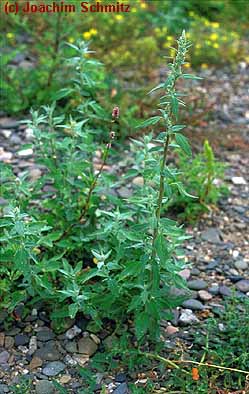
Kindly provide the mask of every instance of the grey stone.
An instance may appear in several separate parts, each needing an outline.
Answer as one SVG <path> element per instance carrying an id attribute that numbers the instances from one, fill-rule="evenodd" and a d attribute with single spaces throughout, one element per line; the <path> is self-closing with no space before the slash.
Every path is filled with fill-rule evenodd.
<path id="1" fill-rule="evenodd" d="M 210 228 L 203 232 L 201 236 L 203 240 L 208 242 L 211 243 L 216 244 L 220 244 L 221 242 L 220 234 L 218 230 L 215 228 Z"/>
<path id="2" fill-rule="evenodd" d="M 10 355 L 8 351 L 4 351 L 0 352 L 0 365 L 7 364 L 7 363 L 9 359 Z"/>
<path id="3" fill-rule="evenodd" d="M 47 376 L 56 376 L 62 372 L 66 368 L 65 364 L 60 361 L 54 361 L 49 363 L 43 368 L 42 373 Z"/>
<path id="4" fill-rule="evenodd" d="M 190 325 L 194 324 L 199 323 L 199 321 L 197 317 L 193 314 L 192 310 L 188 309 L 184 309 L 186 310 L 183 310 L 180 316 L 179 320 L 179 324 L 182 326 Z"/>
<path id="5" fill-rule="evenodd" d="M 174 286 L 172 286 L 169 291 L 170 296 L 173 297 L 186 297 L 190 296 L 191 292 L 187 289 L 180 289 Z"/>
<path id="6" fill-rule="evenodd" d="M 5 339 L 5 348 L 8 349 L 12 349 L 14 346 L 15 342 L 14 338 L 10 336 L 6 336 Z"/>
<path id="7" fill-rule="evenodd" d="M 191 299 L 184 301 L 182 304 L 183 307 L 187 309 L 196 310 L 202 310 L 204 309 L 204 305 L 199 301 L 194 299 Z"/>
<path id="8" fill-rule="evenodd" d="M 36 351 L 34 355 L 37 357 L 41 358 L 42 360 L 49 361 L 56 361 L 60 359 L 61 357 L 61 353 L 60 353 L 56 344 L 54 341 L 50 341 L 46 343 L 42 346 L 43 347 Z"/>
<path id="9" fill-rule="evenodd" d="M 200 270 L 196 268 L 192 268 L 191 273 L 191 275 L 196 276 L 198 276 L 200 274 Z"/>
<path id="10" fill-rule="evenodd" d="M 17 135 L 16 134 L 12 134 L 9 141 L 10 141 L 11 145 L 20 145 L 22 142 L 21 138 Z"/>
<path id="11" fill-rule="evenodd" d="M 36 336 L 32 336 L 30 340 L 29 347 L 29 355 L 33 355 L 34 353 L 37 349 L 37 340 Z"/>
<path id="12" fill-rule="evenodd" d="M 75 325 L 72 327 L 68 330 L 67 330 L 65 334 L 66 338 L 70 340 L 74 338 L 83 331 L 76 325 Z"/>
<path id="13" fill-rule="evenodd" d="M 205 281 L 201 279 L 195 279 L 197 280 L 192 280 L 187 283 L 187 284 L 189 288 L 189 289 L 194 290 L 203 290 L 207 288 L 208 287 L 208 283 Z"/>
<path id="14" fill-rule="evenodd" d="M 42 342 L 47 342 L 54 339 L 55 338 L 55 334 L 49 329 L 42 329 L 42 330 L 37 332 L 37 336 L 36 334 L 37 340 L 38 340 Z"/>
<path id="15" fill-rule="evenodd" d="M 21 346 L 19 345 L 23 346 L 29 344 L 29 342 L 30 338 L 27 335 L 23 334 L 19 334 L 15 336 L 15 345 L 17 346 Z"/>
<path id="16" fill-rule="evenodd" d="M 53 383 L 47 380 L 40 380 L 42 381 L 38 381 L 36 385 L 36 394 L 51 394 L 55 393 L 55 389 Z"/>
<path id="17" fill-rule="evenodd" d="M 1 118 L 0 123 L 0 128 L 12 129 L 13 128 L 18 128 L 19 124 L 19 122 L 14 119 L 6 117 L 5 118 Z"/>
<path id="18" fill-rule="evenodd" d="M 133 193 L 132 189 L 128 189 L 127 187 L 120 187 L 122 188 L 118 189 L 118 193 L 120 197 L 124 198 L 128 198 L 131 197 L 132 193 Z"/>
<path id="19" fill-rule="evenodd" d="M 89 356 L 93 355 L 97 350 L 98 347 L 97 344 L 88 337 L 84 337 L 86 338 L 81 338 L 78 342 L 78 349 L 79 353 L 88 355 Z"/>
<path id="20" fill-rule="evenodd" d="M 115 381 L 119 383 L 123 383 L 126 382 L 127 378 L 125 373 L 121 372 L 119 372 L 115 377 Z"/>
<path id="21" fill-rule="evenodd" d="M 248 267 L 248 263 L 245 261 L 243 260 L 239 260 L 235 262 L 234 265 L 236 269 L 241 270 L 246 270 Z"/>
<path id="22" fill-rule="evenodd" d="M 230 288 L 224 285 L 220 285 L 222 286 L 219 286 L 219 292 L 221 295 L 227 297 L 225 296 L 230 297 L 232 294 L 232 292 Z"/>
<path id="23" fill-rule="evenodd" d="M 9 388 L 6 386 L 8 385 L 2 384 L 0 384 L 0 394 L 10 393 L 8 392 L 10 391 Z"/>
<path id="24" fill-rule="evenodd" d="M 128 394 L 129 392 L 127 384 L 124 382 L 125 383 L 121 383 L 113 392 L 113 394 Z"/>
<path id="25" fill-rule="evenodd" d="M 64 346 L 65 350 L 70 353 L 77 353 L 77 343 L 74 341 L 67 341 Z"/>
<path id="26" fill-rule="evenodd" d="M 212 286 L 207 289 L 210 294 L 214 295 L 218 295 L 219 293 L 219 286 L 217 284 L 213 284 Z"/>
<path id="27" fill-rule="evenodd" d="M 249 280 L 245 279 L 238 281 L 235 285 L 238 290 L 244 293 L 245 293 L 249 292 Z"/>

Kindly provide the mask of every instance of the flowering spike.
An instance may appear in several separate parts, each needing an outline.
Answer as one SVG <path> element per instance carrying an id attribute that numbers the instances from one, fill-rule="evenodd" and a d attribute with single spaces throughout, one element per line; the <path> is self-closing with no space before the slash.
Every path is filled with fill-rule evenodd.
<path id="1" fill-rule="evenodd" d="M 112 115 L 113 118 L 119 118 L 119 116 L 120 112 L 119 107 L 117 107 L 117 106 L 113 108 Z"/>

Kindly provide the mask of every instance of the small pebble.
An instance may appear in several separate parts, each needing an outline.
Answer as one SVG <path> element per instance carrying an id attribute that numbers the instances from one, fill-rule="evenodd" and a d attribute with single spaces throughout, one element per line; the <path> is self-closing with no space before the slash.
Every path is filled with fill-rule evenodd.
<path id="1" fill-rule="evenodd" d="M 204 290 L 199 290 L 198 293 L 198 295 L 201 301 L 207 301 L 211 300 L 213 296 L 208 291 Z"/>

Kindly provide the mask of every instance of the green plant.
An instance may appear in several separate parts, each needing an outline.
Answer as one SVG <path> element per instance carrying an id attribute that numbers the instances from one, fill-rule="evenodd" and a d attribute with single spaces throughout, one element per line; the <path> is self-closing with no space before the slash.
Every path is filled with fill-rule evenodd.
<path id="1" fill-rule="evenodd" d="M 190 193 L 197 198 L 181 194 L 175 195 L 169 207 L 177 212 L 178 216 L 183 220 L 194 222 L 202 214 L 209 211 L 214 206 L 215 206 L 222 195 L 227 195 L 228 190 L 223 181 L 224 179 L 224 175 L 225 165 L 215 159 L 212 148 L 206 139 L 203 146 L 203 151 L 198 154 L 191 160 L 186 159 L 185 155 L 180 154 L 179 159 L 179 168 L 181 172 L 178 176 L 179 178 L 184 184 L 189 193 Z"/>
<path id="2" fill-rule="evenodd" d="M 20 378 L 18 383 L 14 385 L 11 385 L 10 388 L 12 394 L 30 394 L 31 390 L 31 380 L 28 378 L 24 376 L 20 377 Z"/>
<path id="3" fill-rule="evenodd" d="M 137 174 L 143 177 L 144 184 L 129 200 L 123 200 L 106 193 L 107 187 L 115 186 L 116 178 L 104 170 L 119 126 L 119 107 L 114 107 L 111 118 L 99 116 L 100 108 L 94 97 L 96 85 L 91 76 L 98 64 L 87 58 L 88 48 L 84 43 L 74 48 L 86 59 L 77 56 L 71 60 L 77 68 L 75 88 L 82 96 L 82 101 L 74 117 L 59 115 L 55 105 L 43 107 L 41 111 L 32 111 L 32 120 L 28 123 L 34 134 L 33 148 L 37 162 L 44 167 L 44 174 L 36 181 L 29 184 L 25 204 L 26 215 L 17 208 L 5 209 L 1 222 L 2 246 L 1 257 L 7 271 L 2 273 L 3 280 L 14 275 L 15 281 L 8 281 L 8 292 L 0 302 L 11 311 L 18 300 L 43 301 L 47 304 L 56 327 L 60 329 L 65 317 L 74 318 L 78 312 L 90 315 L 98 329 L 105 318 L 115 321 L 118 328 L 129 316 L 134 320 L 136 336 L 142 342 L 148 333 L 155 340 L 159 334 L 159 322 L 161 318 L 171 316 L 170 310 L 182 300 L 171 296 L 171 286 L 185 286 L 184 281 L 178 274 L 184 265 L 178 257 L 183 254 L 179 246 L 186 237 L 182 229 L 174 221 L 161 217 L 162 206 L 172 198 L 175 188 L 187 195 L 181 182 L 175 179 L 176 170 L 172 170 L 167 164 L 167 151 L 174 143 L 187 154 L 191 153 L 187 138 L 179 132 L 184 126 L 176 124 L 179 106 L 183 104 L 180 93 L 175 89 L 178 78 L 196 78 L 182 72 L 186 53 L 190 45 L 183 33 L 179 40 L 175 58 L 169 66 L 170 71 L 165 82 L 156 87 L 153 91 L 162 91 L 159 114 L 143 122 L 142 127 L 161 123 L 163 130 L 154 140 L 151 135 L 136 143 L 144 159 L 127 174 L 128 178 Z M 97 147 L 96 135 L 100 125 L 109 124 L 110 130 L 108 137 L 103 132 L 104 145 L 99 147 L 101 158 L 97 169 L 95 152 Z M 11 181 L 6 187 L 10 191 Z M 157 144 L 151 149 L 151 143 Z M 15 301 L 11 294 L 16 294 Z"/>

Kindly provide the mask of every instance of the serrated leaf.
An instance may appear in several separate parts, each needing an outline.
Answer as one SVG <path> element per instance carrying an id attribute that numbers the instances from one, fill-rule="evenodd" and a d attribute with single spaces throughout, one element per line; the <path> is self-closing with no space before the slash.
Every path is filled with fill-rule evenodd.
<path id="1" fill-rule="evenodd" d="M 135 327 L 136 335 L 139 341 L 144 335 L 145 335 L 148 330 L 149 326 L 149 317 L 147 313 L 143 312 L 140 313 L 135 315 Z"/>
<path id="2" fill-rule="evenodd" d="M 184 152 L 186 155 L 190 156 L 192 155 L 191 148 L 189 144 L 188 139 L 183 135 L 179 133 L 178 132 L 175 136 L 175 139 L 177 143 Z"/>
<path id="3" fill-rule="evenodd" d="M 132 261 L 127 263 L 125 268 L 120 274 L 118 280 L 119 282 L 130 276 L 136 276 L 141 272 L 141 268 L 142 268 L 140 263 Z"/>

